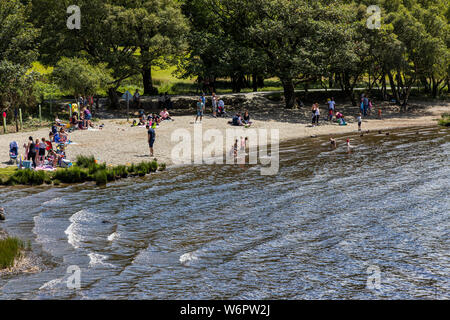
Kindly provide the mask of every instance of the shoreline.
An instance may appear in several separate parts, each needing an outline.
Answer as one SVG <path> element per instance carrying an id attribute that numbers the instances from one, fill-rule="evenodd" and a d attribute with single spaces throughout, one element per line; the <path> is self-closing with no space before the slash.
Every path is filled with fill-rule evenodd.
<path id="1" fill-rule="evenodd" d="M 150 158 L 147 140 L 147 129 L 139 127 L 131 127 L 131 122 L 127 123 L 125 119 L 116 119 L 100 120 L 98 124 L 105 124 L 103 130 L 79 130 L 69 134 L 69 139 L 75 143 L 68 146 L 66 150 L 68 159 L 74 162 L 78 155 L 88 156 L 93 155 L 99 162 L 109 165 L 125 165 L 136 164 L 156 158 L 159 163 L 165 163 L 168 168 L 179 165 L 173 162 L 171 154 L 174 147 L 179 144 L 179 140 L 173 141 L 172 136 L 179 130 L 183 130 L 184 135 L 190 135 L 191 145 L 191 151 L 194 138 L 194 128 L 199 126 L 194 124 L 195 117 L 193 115 L 174 116 L 175 121 L 164 121 L 156 130 L 155 154 Z M 280 143 L 309 137 L 328 136 L 332 137 L 347 134 L 359 134 L 357 124 L 351 111 L 346 112 L 347 126 L 342 126 L 322 120 L 319 126 L 313 127 L 308 123 L 310 111 L 306 108 L 299 110 L 268 110 L 251 111 L 253 125 L 248 129 L 241 127 L 235 127 L 228 124 L 233 111 L 229 111 L 229 117 L 223 118 L 212 118 L 207 107 L 207 113 L 204 117 L 201 126 L 202 134 L 209 130 L 215 130 L 225 138 L 227 129 L 242 129 L 245 135 L 245 130 L 258 129 L 268 129 L 268 142 L 260 145 L 270 145 L 270 129 L 278 129 Z M 429 105 L 420 109 L 406 114 L 390 114 L 380 120 L 374 117 L 363 118 L 362 133 L 378 131 L 382 131 L 413 127 L 438 126 L 438 119 L 445 113 L 450 113 L 450 103 L 445 102 L 439 105 Z M 7 162 L 9 158 L 9 144 L 12 140 L 19 144 L 19 154 L 23 154 L 24 150 L 22 146 L 30 135 L 35 139 L 47 138 L 50 130 L 45 128 L 30 132 L 21 132 L 4 135 L 0 135 L 0 168 L 8 167 Z M 223 149 L 222 156 L 229 152 L 232 146 L 225 145 L 222 141 Z M 208 146 L 210 142 L 203 142 L 203 147 Z M 322 115 L 326 113 L 322 111 Z"/>

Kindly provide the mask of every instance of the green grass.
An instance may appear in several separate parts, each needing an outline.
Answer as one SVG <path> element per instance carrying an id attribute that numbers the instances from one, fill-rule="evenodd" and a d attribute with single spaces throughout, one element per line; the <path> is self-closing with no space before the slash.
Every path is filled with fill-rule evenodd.
<path id="1" fill-rule="evenodd" d="M 438 123 L 441 126 L 445 126 L 450 127 L 450 114 L 443 114 L 441 118 Z"/>
<path id="2" fill-rule="evenodd" d="M 156 160 L 149 162 L 144 162 L 134 165 L 126 166 L 122 165 L 116 166 L 108 166 L 104 163 L 99 165 L 93 156 L 78 156 L 75 165 L 69 168 L 61 168 L 53 172 L 41 171 L 36 171 L 27 169 L 21 170 L 12 167 L 3 169 L 0 169 L 0 185 L 7 185 L 11 186 L 18 185 L 37 185 L 48 184 L 59 185 L 62 183 L 70 184 L 75 183 L 81 183 L 89 181 L 95 181 L 97 185 L 102 186 L 109 182 L 129 177 L 138 176 L 144 176 L 149 174 L 158 170 L 162 171 L 166 169 L 166 165 L 163 163 L 159 165 Z"/>
<path id="3" fill-rule="evenodd" d="M 22 241 L 17 238 L 8 237 L 8 238 L 0 240 L 0 269 L 8 268 L 13 266 L 16 258 L 20 256 L 22 250 L 25 249 L 25 245 Z"/>

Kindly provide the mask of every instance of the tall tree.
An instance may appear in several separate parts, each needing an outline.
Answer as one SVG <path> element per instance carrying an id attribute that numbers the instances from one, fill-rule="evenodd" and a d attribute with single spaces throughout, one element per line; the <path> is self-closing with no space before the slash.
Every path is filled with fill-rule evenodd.
<path id="1" fill-rule="evenodd" d="M 8 1 L 0 1 L 0 105 L 0 109 L 6 110 L 32 98 L 32 85 L 34 78 L 32 74 L 27 73 L 27 71 L 37 56 L 37 52 L 38 44 L 36 40 L 39 32 L 28 20 L 30 9 L 30 5 L 23 4 L 20 0 L 10 0 Z"/>
<path id="2" fill-rule="evenodd" d="M 109 86 L 109 95 L 111 102 L 114 106 L 118 106 L 118 98 L 116 92 L 122 81 L 136 74 L 142 74 L 144 87 L 147 94 L 154 93 L 151 78 L 151 66 L 172 63 L 183 50 L 184 35 L 187 30 L 186 22 L 180 11 L 180 6 L 177 0 L 79 0 L 77 3 L 81 11 L 81 30 L 69 30 L 66 26 L 67 15 L 66 9 L 72 2 L 67 0 L 56 1 L 50 0 L 32 0 L 35 5 L 34 19 L 42 29 L 42 43 L 41 58 L 45 63 L 55 64 L 61 56 L 85 56 L 94 64 L 105 63 L 112 71 L 113 80 Z"/>

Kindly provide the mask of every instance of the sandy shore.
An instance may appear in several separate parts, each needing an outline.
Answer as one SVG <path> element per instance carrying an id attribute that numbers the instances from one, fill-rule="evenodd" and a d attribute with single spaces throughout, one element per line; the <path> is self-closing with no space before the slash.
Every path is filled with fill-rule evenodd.
<path id="1" fill-rule="evenodd" d="M 104 129 L 76 131 L 69 135 L 70 140 L 77 144 L 67 146 L 67 155 L 70 160 L 75 160 L 77 155 L 93 155 L 101 162 L 113 165 L 135 163 L 150 159 L 147 141 L 147 132 L 145 128 L 133 127 L 123 119 L 112 119 L 108 120 L 102 120 L 97 124 L 105 123 Z M 250 129 L 278 129 L 280 141 L 320 135 L 337 135 L 357 132 L 357 125 L 354 121 L 354 112 L 348 111 L 344 113 L 348 122 L 348 126 L 340 126 L 334 123 L 330 124 L 326 121 L 321 121 L 321 125 L 313 128 L 309 123 L 309 107 L 302 110 L 288 110 L 278 109 L 274 111 L 250 110 L 253 123 Z M 436 125 L 441 114 L 450 112 L 450 103 L 443 102 L 437 105 L 423 104 L 416 110 L 405 115 L 393 112 L 384 112 L 385 118 L 380 120 L 374 118 L 363 119 L 362 131 L 387 130 L 408 127 Z M 178 129 L 186 129 L 194 140 L 194 115 L 174 116 L 175 122 L 165 121 L 156 129 L 155 158 L 169 165 L 173 164 L 171 155 L 173 147 L 178 143 L 171 141 L 172 134 Z M 16 140 L 20 147 L 19 153 L 24 154 L 22 146 L 27 140 L 30 135 L 36 138 L 48 137 L 49 129 L 41 129 L 33 132 L 17 133 L 4 135 L 0 135 L 0 167 L 5 167 L 9 158 L 9 143 Z M 211 129 L 219 129 L 225 135 L 225 130 L 229 128 L 237 128 L 228 125 L 229 118 L 212 118 L 208 111 L 202 122 L 202 132 Z M 224 152 L 229 151 L 231 146 L 224 146 Z M 322 116 L 326 117 L 326 110 L 322 109 Z"/>

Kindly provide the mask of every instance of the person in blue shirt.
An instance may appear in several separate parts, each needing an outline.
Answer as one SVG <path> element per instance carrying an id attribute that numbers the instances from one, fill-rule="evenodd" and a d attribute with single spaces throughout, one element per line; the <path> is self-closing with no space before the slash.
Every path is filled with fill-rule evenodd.
<path id="1" fill-rule="evenodd" d="M 206 105 L 202 102 L 202 98 L 199 98 L 197 104 L 197 115 L 195 121 L 196 123 L 197 121 L 197 120 L 200 116 L 200 123 L 202 120 L 203 114 L 205 106 Z"/>
<path id="2" fill-rule="evenodd" d="M 147 124 L 146 128 L 148 131 L 148 140 L 150 152 L 150 156 L 153 157 L 154 152 L 153 148 L 156 137 L 156 133 L 155 130 L 148 125 Z"/>

